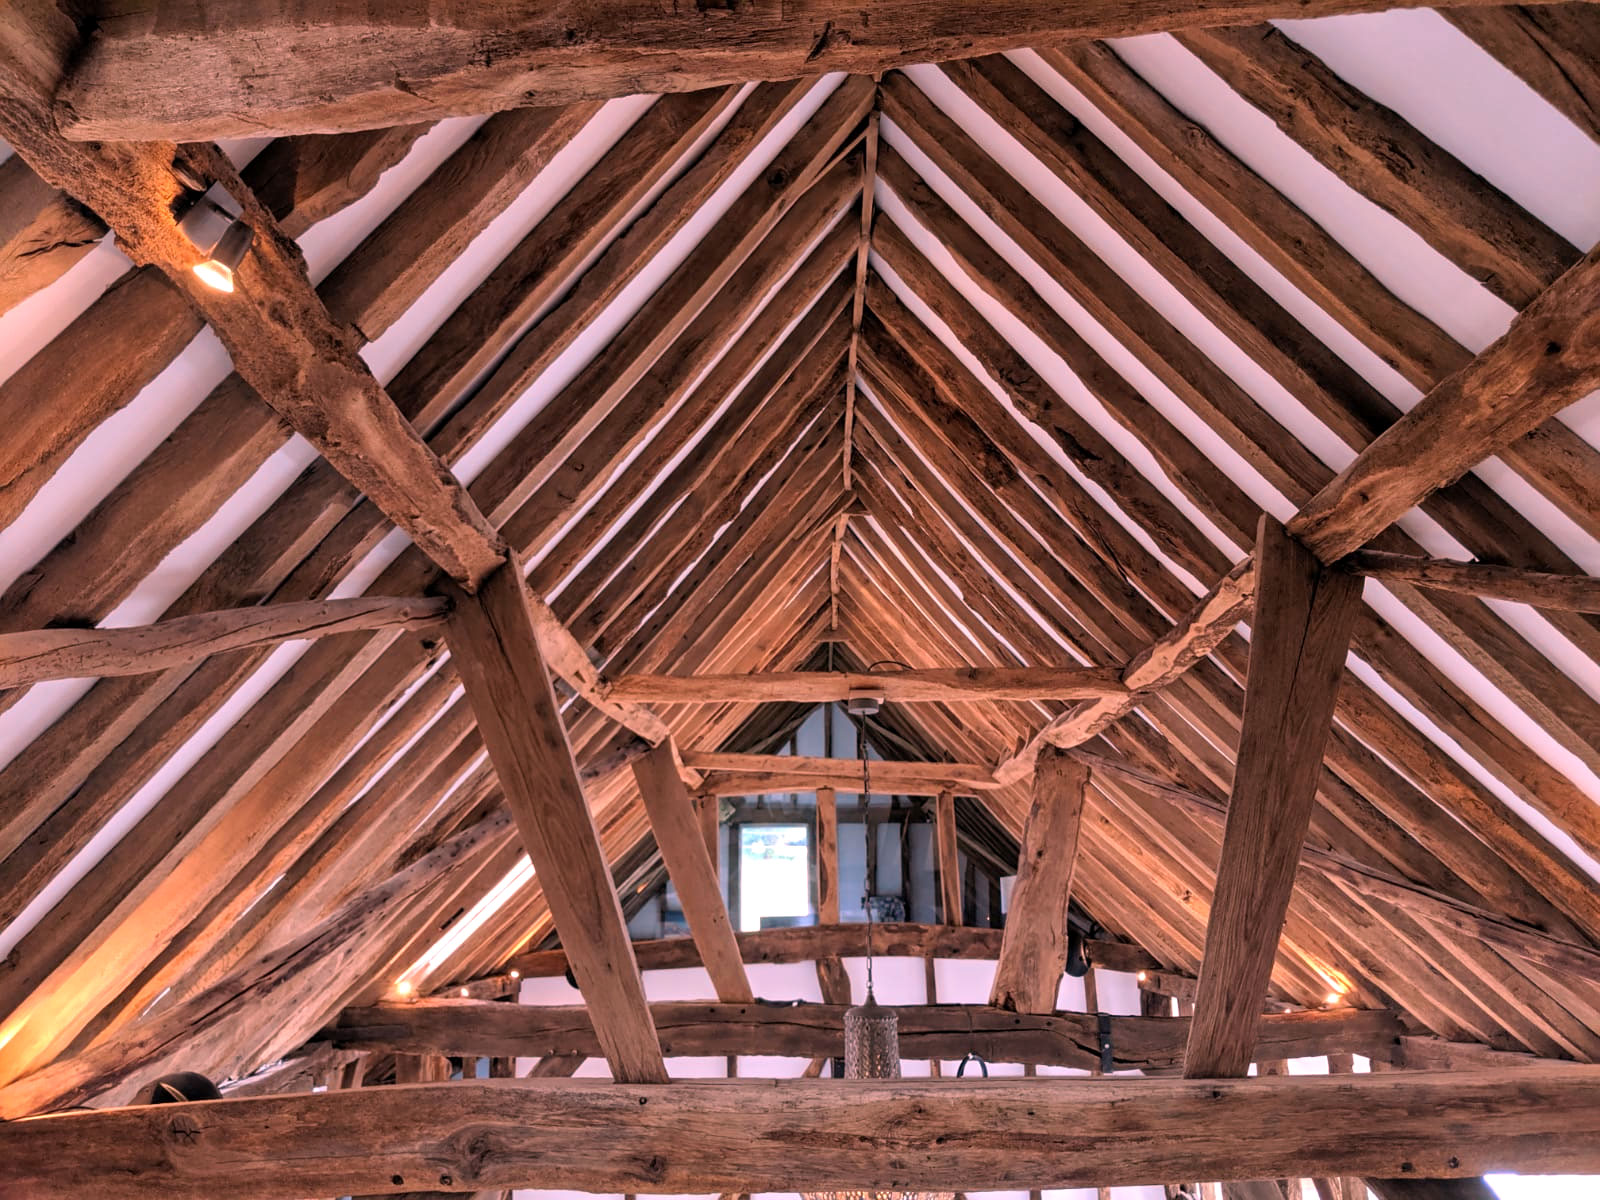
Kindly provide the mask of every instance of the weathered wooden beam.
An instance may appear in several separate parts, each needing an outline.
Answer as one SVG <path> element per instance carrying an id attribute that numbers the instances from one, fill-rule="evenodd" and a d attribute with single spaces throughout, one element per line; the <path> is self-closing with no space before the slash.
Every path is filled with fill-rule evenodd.
<path id="1" fill-rule="evenodd" d="M 942 916 L 944 923 L 950 925 L 962 925 L 964 915 L 961 874 L 959 865 L 958 838 L 954 793 L 945 789 L 938 794 L 935 805 L 935 833 Z"/>
<path id="2" fill-rule="evenodd" d="M 300 251 L 217 148 L 206 144 L 68 142 L 57 130 L 49 99 L 53 83 L 77 34 L 55 6 L 31 4 L 0 27 L 0 133 L 41 178 L 72 196 L 107 223 L 123 252 L 137 264 L 158 266 L 211 326 L 231 357 L 236 373 L 447 572 L 470 589 L 504 559 L 505 546 L 462 486 L 407 422 L 361 358 L 352 331 L 336 323 L 310 283 Z M 227 293 L 206 285 L 191 270 L 205 258 L 179 228 L 173 214 L 186 196 L 179 173 L 224 188 L 238 204 L 255 237 Z"/>
<path id="3" fill-rule="evenodd" d="M 633 770 L 651 827 L 704 965 L 720 1001 L 735 1003 L 751 1003 L 753 995 L 733 932 L 715 864 L 711 859 L 691 799 L 678 771 L 673 744 L 669 740 L 633 762 Z"/>
<path id="4" fill-rule="evenodd" d="M 708 1080 L 649 1087 L 600 1081 L 493 1080 L 67 1113 L 0 1126 L 0 1186 L 22 1200 L 93 1193 L 104 1200 L 207 1200 L 282 1200 L 346 1194 L 393 1194 L 422 1187 L 463 1193 L 490 1187 L 567 1188 L 597 1192 L 752 1193 L 790 1189 L 1047 1189 L 1238 1175 L 1253 1178 L 1324 1176 L 1349 1172 L 1368 1177 L 1461 1177 L 1493 1171 L 1592 1173 L 1600 1170 L 1600 1067 L 1483 1073 L 1389 1073 L 1196 1081 L 1179 1079 L 1047 1079 L 878 1081 Z"/>
<path id="5" fill-rule="evenodd" d="M 1032 802 L 1023 831 L 1018 868 L 991 993 L 991 1005 L 1019 1013 L 1053 1012 L 1067 954 L 1067 911 L 1090 770 L 1086 764 L 1053 747 L 1041 753 L 1035 765 Z"/>
<path id="6" fill-rule="evenodd" d="M 1084 743 L 1139 706 L 1142 696 L 1170 685 L 1201 661 L 1231 634 L 1254 596 L 1256 574 L 1253 556 L 1238 564 L 1204 596 L 1184 619 L 1128 662 L 1118 675 L 1126 690 L 1118 695 L 1106 695 L 1062 714 L 1045 725 L 1021 749 L 997 765 L 994 777 L 1003 784 L 1024 778 L 1043 744 L 1067 748 Z"/>
<path id="7" fill-rule="evenodd" d="M 643 987 L 617 898 L 540 648 L 520 561 L 513 555 L 503 569 L 489 576 L 477 596 L 454 588 L 455 607 L 446 630 L 453 660 L 477 719 L 478 727 L 567 951 L 580 989 L 601 1020 L 599 1031 L 614 1076 L 621 1081 L 656 1082 L 667 1077 L 645 1003 Z"/>
<path id="8" fill-rule="evenodd" d="M 422 24 L 351 3 L 329 7 L 315 22 L 297 21 L 267 5 L 188 19 L 167 7 L 103 17 L 59 96 L 56 117 L 70 136 L 83 139 L 190 140 L 373 127 L 573 99 L 686 90 L 753 79 L 782 79 L 833 71 L 871 75 L 899 65 L 1085 38 L 1126 36 L 1188 27 L 1394 8 L 1395 0 L 1239 0 L 1222 9 L 1196 0 L 1079 0 L 1069 6 L 1030 0 L 987 12 L 950 2 L 808 0 L 775 8 L 726 7 L 708 19 L 698 11 L 630 5 L 617 0 L 582 6 L 500 5 L 474 0 Z"/>
<path id="9" fill-rule="evenodd" d="M 456 1056 L 541 1056 L 600 1053 L 590 1014 L 583 1006 L 515 1005 L 445 998 L 414 1003 L 391 1003 L 346 1010 L 326 1035 L 337 1047 L 380 1053 L 432 1053 Z M 1086 1068 L 1100 1064 L 1097 1012 L 1008 1013 L 987 1005 L 896 1006 L 902 1055 L 908 1059 L 958 1059 L 970 1050 L 990 1061 Z M 651 1004 L 651 1013 L 666 1056 L 724 1055 L 837 1056 L 842 1045 L 844 1004 L 750 1005 L 665 1002 Z M 1351 1051 L 1387 1061 L 1404 1029 L 1394 1014 L 1381 1010 L 1348 1009 L 1270 1015 L 1261 1022 L 1257 1054 L 1282 1059 Z M 1186 1018 L 1114 1016 L 1110 1020 L 1112 1055 L 1116 1069 L 1153 1069 L 1180 1066 L 1190 1021 Z"/>
<path id="10" fill-rule="evenodd" d="M 1591 3 L 1554 3 L 1524 6 L 1512 5 L 1442 11 L 1443 16 L 1520 78 L 1594 139 L 1600 143 L 1600 12 Z"/>
<path id="11" fill-rule="evenodd" d="M 861 784 L 861 769 L 858 760 L 784 755 L 746 754 L 685 750 L 682 758 L 687 767 L 707 773 L 707 784 L 726 775 L 736 789 L 728 794 L 742 794 L 736 787 L 744 777 L 749 777 L 752 792 L 760 789 L 758 782 L 765 780 L 769 790 L 773 779 L 803 777 L 813 782 L 803 791 L 829 785 L 843 792 L 859 792 Z M 966 795 L 999 787 L 990 768 L 977 764 L 894 761 L 874 761 L 872 768 L 873 782 L 889 793 L 934 795 L 945 787 Z"/>
<path id="12" fill-rule="evenodd" d="M 0 687 L 22 686 L 52 679 L 133 675 L 159 671 L 216 654 L 288 640 L 325 637 L 350 632 L 397 628 L 413 630 L 435 626 L 443 622 L 449 605 L 441 598 L 360 597 L 275 604 L 184 616 L 146 626 L 90 629 L 52 629 L 0 634 Z"/>
<path id="13" fill-rule="evenodd" d="M 1067 699 L 1095 699 L 1126 696 L 1127 690 L 1115 669 L 1072 667 L 1029 667 L 1017 668 L 961 667 L 877 672 L 806 671 L 737 675 L 624 675 L 610 684 L 610 696 L 645 703 L 709 704 L 731 702 L 843 702 L 855 691 L 877 692 L 888 702 L 960 702 L 994 700 Z"/>
<path id="14" fill-rule="evenodd" d="M 1427 590 L 1440 590 L 1525 604 L 1543 609 L 1600 614 L 1600 578 L 1526 570 L 1497 564 L 1440 559 L 1360 549 L 1340 562 L 1341 566 L 1357 574 L 1385 581 L 1407 583 Z"/>
<path id="15" fill-rule="evenodd" d="M 1417 503 L 1557 413 L 1600 388 L 1600 249 L 1594 250 L 1560 276 L 1515 318 L 1507 332 L 1466 366 L 1439 383 L 1303 506 L 1288 528 L 1324 562 L 1336 561 L 1378 535 Z"/>
<path id="16" fill-rule="evenodd" d="M 1258 576 L 1242 726 L 1219 866 L 1208 922 L 1185 1075 L 1192 1078 L 1243 1076 L 1248 1070 L 1254 1040 L 1313 807 L 1335 703 L 1361 595 L 1359 581 L 1351 575 L 1323 567 L 1270 516 L 1262 516 L 1255 553 Z"/>
<path id="17" fill-rule="evenodd" d="M 65 1056 L 0 1088 L 0 1122 L 97 1098 L 103 1103 L 128 1103 L 142 1083 L 174 1070 L 195 1069 L 222 1080 L 297 1049 L 348 1000 L 348 983 L 335 964 L 364 974 L 387 960 L 392 941 L 387 922 L 417 907 L 508 835 L 510 818 L 500 812 L 476 822 L 401 871 L 354 896 L 308 932 L 251 958 L 219 982 L 181 1004 L 158 1010 L 111 1033 L 80 1053 Z"/>
<path id="18" fill-rule="evenodd" d="M 69 196 L 37 176 L 22 158 L 13 155 L 0 165 L 0 315 L 54 281 L 97 245 L 106 232 L 103 225 Z"/>
<path id="19" fill-rule="evenodd" d="M 866 952 L 866 925 L 856 923 L 776 929 L 735 934 L 745 963 L 789 963 L 813 961 L 828 956 L 863 956 Z M 1002 938 L 1001 929 L 906 923 L 875 924 L 873 936 L 874 954 L 889 957 L 926 957 L 964 959 L 998 959 Z M 643 971 L 701 965 L 699 953 L 692 938 L 678 937 L 634 942 L 635 957 Z M 1143 949 L 1123 942 L 1089 941 L 1085 950 L 1093 962 L 1109 970 L 1130 971 L 1159 968 L 1161 964 Z M 569 967 L 566 950 L 557 949 L 518 954 L 506 965 L 526 978 L 561 976 Z"/>

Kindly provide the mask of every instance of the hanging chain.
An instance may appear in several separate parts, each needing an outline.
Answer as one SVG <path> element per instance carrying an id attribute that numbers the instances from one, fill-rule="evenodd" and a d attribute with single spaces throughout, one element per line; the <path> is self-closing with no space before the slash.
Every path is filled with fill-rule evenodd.
<path id="1" fill-rule="evenodd" d="M 862 783 L 861 806 L 865 853 L 863 865 L 863 902 L 866 913 L 867 929 L 867 949 L 866 970 L 867 994 L 869 1001 L 873 998 L 873 960 L 874 950 L 873 935 L 874 917 L 870 883 L 872 876 L 871 864 L 874 848 L 872 844 L 872 828 L 870 822 L 870 796 L 871 790 L 870 769 L 866 735 L 866 712 L 861 712 L 858 717 L 858 747 L 862 770 Z"/>

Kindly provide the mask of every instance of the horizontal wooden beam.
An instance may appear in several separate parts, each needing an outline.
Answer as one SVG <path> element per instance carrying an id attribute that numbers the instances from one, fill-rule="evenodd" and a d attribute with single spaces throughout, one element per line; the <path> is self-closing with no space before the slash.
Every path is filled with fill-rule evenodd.
<path id="1" fill-rule="evenodd" d="M 1541 609 L 1600 614 L 1600 577 L 1535 571 L 1489 563 L 1427 558 L 1386 552 L 1363 550 L 1348 556 L 1340 565 L 1354 573 L 1383 581 L 1405 583 L 1423 589 L 1451 592 L 1525 604 Z"/>
<path id="2" fill-rule="evenodd" d="M 0 1126 L 0 1193 L 23 1200 L 92 1195 L 101 1200 L 296 1200 L 306 1196 L 391 1195 L 422 1189 L 464 1193 L 487 1188 L 559 1188 L 604 1193 L 745 1193 L 847 1189 L 1003 1190 L 1153 1184 L 1180 1179 L 1311 1177 L 1459 1177 L 1493 1172 L 1600 1173 L 1600 1067 L 1552 1067 L 1514 1071 L 1291 1076 L 1205 1081 L 1143 1078 L 844 1081 L 746 1079 L 631 1085 L 602 1080 L 496 1080 L 401 1086 L 60 1114 Z"/>
<path id="3" fill-rule="evenodd" d="M 555 1054 L 599 1055 L 599 1045 L 586 1009 L 581 1006 L 510 1005 L 483 1001 L 441 999 L 412 1003 L 389 1003 L 347 1010 L 327 1035 L 338 1047 L 368 1051 L 476 1056 L 540 1057 Z M 1089 1069 L 1100 1064 L 1098 1015 L 1091 1013 L 1017 1014 L 985 1005 L 896 1006 L 902 1058 L 957 1060 L 970 1051 L 992 1061 Z M 776 1055 L 803 1058 L 841 1054 L 844 1006 L 824 1004 L 718 1004 L 699 1002 L 652 1003 L 650 1010 L 665 1056 Z M 1291 1058 L 1354 1052 L 1387 1061 L 1404 1030 L 1396 1016 L 1386 1011 L 1345 1009 L 1272 1015 L 1262 1020 L 1256 1053 L 1263 1058 Z M 1180 1065 L 1189 1024 L 1188 1018 L 1112 1016 L 1109 1021 L 1112 1062 L 1117 1069 L 1157 1069 Z"/>
<path id="4" fill-rule="evenodd" d="M 516 4 L 464 0 L 431 9 L 428 20 L 352 2 L 325 4 L 312 22 L 274 5 L 238 4 L 192 16 L 148 1 L 103 17 L 58 98 L 57 119 L 70 138 L 183 141 L 367 128 L 538 104 L 845 72 L 870 75 L 900 65 L 1083 39 L 1411 6 L 1416 0 L 1236 0 L 1222 8 L 1205 0 L 1073 0 L 1030 0 L 979 8 L 954 0 L 796 0 L 782 5 L 642 5 L 615 0 L 576 4 Z"/>
<path id="5" fill-rule="evenodd" d="M 724 794 L 746 794 L 740 787 L 740 777 L 750 776 L 750 790 L 808 790 L 817 786 L 830 786 L 841 792 L 860 792 L 862 776 L 859 760 L 790 755 L 747 754 L 684 750 L 682 755 L 686 767 L 707 773 L 707 785 L 713 784 L 712 776 L 726 777 L 733 790 Z M 870 770 L 873 790 L 886 793 L 935 795 L 945 787 L 965 795 L 999 788 L 989 767 L 979 764 L 891 761 L 873 760 Z M 755 788 L 756 780 L 777 778 L 810 780 L 809 788 Z"/>
<path id="6" fill-rule="evenodd" d="M 638 675 L 619 677 L 610 687 L 611 697 L 647 703 L 701 704 L 740 703 L 824 703 L 842 701 L 859 692 L 874 693 L 893 703 L 1052 699 L 1088 699 L 1125 696 L 1128 690 L 1115 668 L 1067 667 L 1034 667 L 1012 668 L 959 667 L 876 672 L 800 671 L 732 675 Z"/>
<path id="7" fill-rule="evenodd" d="M 83 629 L 49 629 L 0 634 L 0 687 L 17 687 L 55 679 L 121 676 L 161 671 L 216 654 L 289 640 L 325 637 L 350 632 L 396 628 L 415 629 L 440 625 L 450 608 L 443 598 L 360 597 L 275 604 L 185 616 L 147 626 Z"/>
<path id="8" fill-rule="evenodd" d="M 791 963 L 816 961 L 820 958 L 861 956 L 866 953 L 867 930 L 865 924 L 855 923 L 773 929 L 735 935 L 745 963 Z M 1000 929 L 907 923 L 875 924 L 872 949 L 877 956 L 997 960 L 1004 932 Z M 680 968 L 700 965 L 699 951 L 690 937 L 675 937 L 634 942 L 635 958 L 642 970 Z M 1109 970 L 1130 972 L 1158 968 L 1162 965 L 1138 946 L 1115 942 L 1091 940 L 1086 943 L 1086 953 L 1095 964 Z M 528 952 L 512 959 L 506 966 L 529 978 L 559 976 L 567 970 L 567 956 L 561 949 Z"/>

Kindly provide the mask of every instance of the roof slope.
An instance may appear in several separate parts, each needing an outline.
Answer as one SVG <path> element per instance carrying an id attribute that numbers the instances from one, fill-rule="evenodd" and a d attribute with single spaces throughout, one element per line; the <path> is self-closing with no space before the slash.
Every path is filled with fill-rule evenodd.
<path id="1" fill-rule="evenodd" d="M 302 250 L 319 297 L 403 414 L 529 569 L 529 584 L 605 677 L 799 669 L 830 639 L 854 663 L 1122 666 L 1169 630 L 1250 551 L 1262 512 L 1288 520 L 1434 385 L 1465 365 L 1600 239 L 1600 132 L 1580 65 L 1553 82 L 1527 51 L 1545 9 L 1399 13 L 1088 43 L 893 71 L 530 108 L 392 129 L 227 144 L 247 183 Z M 0 1083 L 96 1046 L 113 1061 L 178 1005 L 223 984 L 211 1069 L 242 1075 L 301 1043 L 346 1003 L 376 996 L 436 942 L 440 925 L 494 893 L 474 934 L 415 978 L 423 991 L 490 973 L 552 929 L 536 877 L 505 882 L 522 853 L 438 630 L 395 625 L 193 659 L 155 673 L 14 687 L 0 696 Z M 1600 945 L 1600 631 L 1596 617 L 1369 579 L 1273 988 L 1311 1006 L 1335 986 L 1450 1039 L 1589 1061 L 1600 1055 L 1600 1009 L 1563 966 Z M 9 424 L 0 497 L 3 631 L 123 625 L 265 603 L 429 593 L 441 572 L 237 376 L 219 342 L 157 268 L 129 266 L 92 217 L 11 158 L 0 164 L 0 410 Z M 1176 971 L 1197 972 L 1242 706 L 1249 631 L 1240 627 L 1194 669 L 1083 744 L 1099 757 L 1073 899 Z M 1592 395 L 1429 498 L 1369 547 L 1579 575 L 1600 573 L 1600 404 Z M 634 864 L 649 829 L 629 770 L 638 733 L 569 688 L 564 719 L 607 856 Z M 1070 704 L 1007 701 L 907 705 L 895 715 L 933 757 L 1002 764 Z M 682 749 L 751 749 L 774 714 L 748 702 L 658 707 Z M 315 932 L 317 967 L 274 995 L 235 973 Z M 1028 811 L 1023 779 L 982 794 L 1014 835 Z M 1569 4 L 1570 38 L 1595 35 L 1597 14 Z"/>

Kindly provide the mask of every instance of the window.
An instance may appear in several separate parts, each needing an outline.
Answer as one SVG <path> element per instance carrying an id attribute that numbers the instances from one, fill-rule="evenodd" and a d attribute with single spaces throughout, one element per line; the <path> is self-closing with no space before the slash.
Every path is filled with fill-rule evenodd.
<path id="1" fill-rule="evenodd" d="M 812 913 L 810 858 L 810 830 L 805 824 L 752 824 L 739 826 L 739 927 L 741 931 L 754 931 L 768 927 L 803 923 Z"/>

